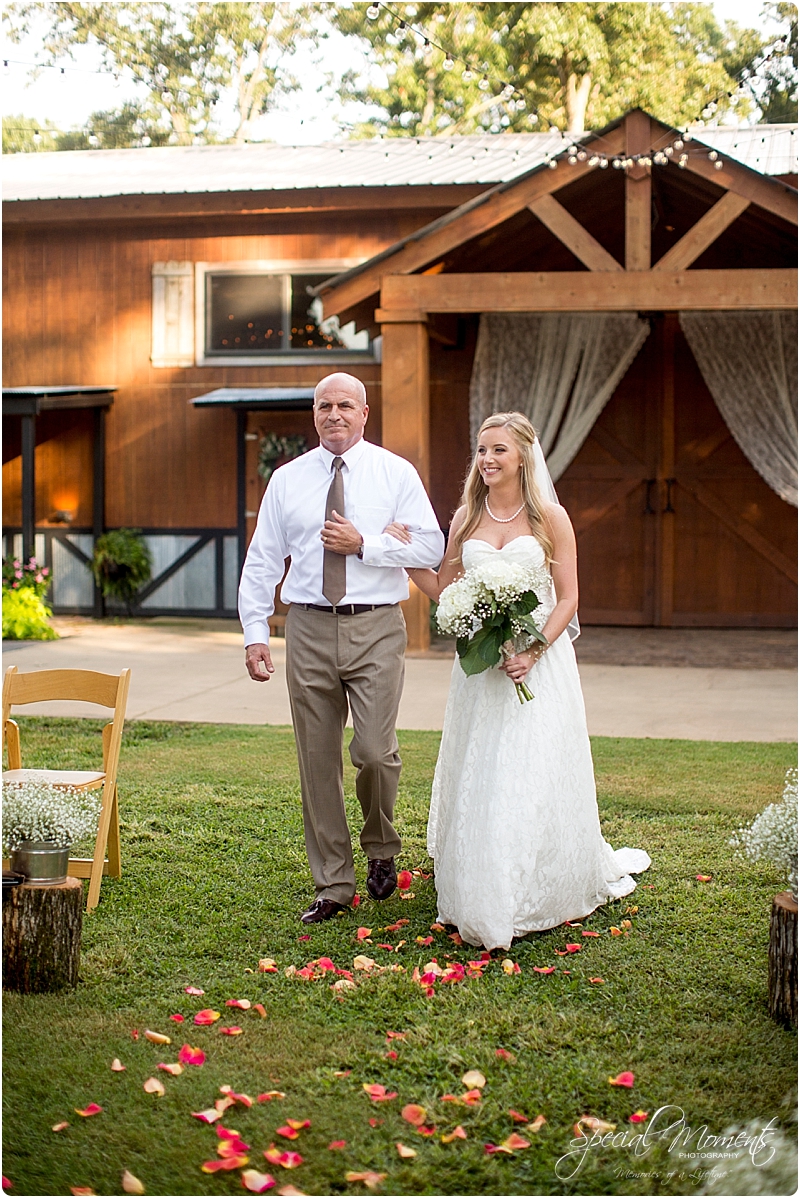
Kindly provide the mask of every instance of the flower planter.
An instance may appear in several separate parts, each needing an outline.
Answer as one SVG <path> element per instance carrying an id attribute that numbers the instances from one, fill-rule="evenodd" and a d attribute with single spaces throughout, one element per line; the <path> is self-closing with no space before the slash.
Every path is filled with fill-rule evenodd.
<path id="1" fill-rule="evenodd" d="M 61 847 L 49 841 L 24 840 L 11 854 L 11 869 L 15 872 L 23 875 L 28 882 L 38 885 L 60 885 L 66 881 L 69 858 L 70 846 Z"/>

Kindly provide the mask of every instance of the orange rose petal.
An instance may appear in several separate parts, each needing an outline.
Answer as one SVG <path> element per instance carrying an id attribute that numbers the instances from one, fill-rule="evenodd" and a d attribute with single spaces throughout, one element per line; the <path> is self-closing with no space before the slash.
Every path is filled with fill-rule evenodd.
<path id="1" fill-rule="evenodd" d="M 372 929 L 364 927 L 358 927 L 356 935 L 358 941 L 362 941 L 368 939 L 372 934 Z"/>
<path id="2" fill-rule="evenodd" d="M 511 1107 L 508 1111 L 509 1116 L 516 1122 L 525 1123 L 526 1125 L 529 1121 L 528 1117 L 524 1115 L 512 1108 Z"/>
<path id="3" fill-rule="evenodd" d="M 419 1126 L 425 1123 L 427 1116 L 426 1108 L 416 1104 L 408 1104 L 401 1110 L 401 1117 L 406 1121 L 415 1126 Z"/>
<path id="4" fill-rule="evenodd" d="M 623 919 L 620 926 L 624 929 L 628 930 L 632 929 L 632 921 L 629 919 Z"/>
<path id="5" fill-rule="evenodd" d="M 178 1061 L 183 1065 L 201 1066 L 206 1061 L 205 1053 L 198 1047 L 193 1047 L 188 1044 L 184 1044 L 179 1051 L 178 1056 Z"/>
<path id="6" fill-rule="evenodd" d="M 183 1066 L 178 1063 L 158 1063 L 157 1068 L 173 1076 L 179 1076 L 183 1071 Z"/>
<path id="7" fill-rule="evenodd" d="M 275 1090 L 271 1091 L 258 1094 L 256 1101 L 259 1103 L 270 1101 L 274 1099 L 282 1099 L 286 1097 L 285 1093 Z"/>
<path id="8" fill-rule="evenodd" d="M 265 1193 L 276 1184 L 275 1179 L 269 1174 L 261 1173 L 254 1169 L 248 1169 L 243 1171 L 241 1176 L 243 1184 L 247 1190 L 253 1193 L 260 1194 Z"/>
<path id="9" fill-rule="evenodd" d="M 345 1174 L 345 1180 L 350 1183 L 361 1182 L 369 1189 L 373 1191 L 376 1190 L 388 1175 L 384 1173 L 379 1173 L 372 1171 L 366 1171 L 360 1172 L 350 1171 Z"/>
<path id="10" fill-rule="evenodd" d="M 370 1126 L 373 1128 L 375 1128 L 383 1124 L 384 1120 L 379 1118 L 374 1117 L 370 1117 L 368 1121 Z"/>
<path id="11" fill-rule="evenodd" d="M 434 923 L 434 924 L 430 926 L 430 930 L 436 932 L 443 932 L 446 930 L 444 926 L 438 923 Z"/>
<path id="12" fill-rule="evenodd" d="M 250 1000 L 244 999 L 228 999 L 225 1004 L 227 1007 L 231 1007 L 243 1010 L 249 1010 L 252 1004 L 251 1004 Z"/>
<path id="13" fill-rule="evenodd" d="M 430 945 L 433 941 L 433 936 L 422 937 L 422 936 L 416 937 L 416 942 L 422 946 L 426 947 Z"/>
<path id="14" fill-rule="evenodd" d="M 362 1087 L 369 1096 L 373 1102 L 389 1101 L 397 1097 L 397 1092 L 387 1092 L 386 1087 L 381 1084 L 375 1083 L 373 1084 L 363 1083 Z"/>
<path id="15" fill-rule="evenodd" d="M 467 1138 L 467 1134 L 462 1126 L 458 1125 L 452 1132 L 441 1136 L 441 1143 L 450 1143 L 457 1139 L 466 1140 Z"/>
<path id="16" fill-rule="evenodd" d="M 159 1045 L 168 1045 L 172 1043 L 169 1037 L 160 1033 L 154 1032 L 149 1030 L 145 1030 L 144 1035 L 146 1039 L 152 1043 Z"/>
<path id="17" fill-rule="evenodd" d="M 712 876 L 708 875 L 698 874 L 696 876 L 696 880 L 702 882 L 707 882 L 712 880 Z"/>
<path id="18" fill-rule="evenodd" d="M 298 1189 L 293 1185 L 285 1185 L 280 1189 L 275 1192 L 284 1198 L 303 1198 L 305 1192 Z"/>
<path id="19" fill-rule="evenodd" d="M 283 1168 L 288 1169 L 296 1168 L 302 1165 L 304 1159 L 299 1153 L 292 1151 L 285 1151 L 280 1154 L 279 1163 Z"/>
<path id="20" fill-rule="evenodd" d="M 407 870 L 401 870 L 397 876 L 397 884 L 399 891 L 408 890 L 412 884 L 413 878 L 411 872 Z"/>
<path id="21" fill-rule="evenodd" d="M 403 1159 L 410 1159 L 416 1157 L 417 1153 L 415 1149 L 408 1147 L 400 1142 L 396 1142 L 396 1148 L 399 1156 Z"/>
<path id="22" fill-rule="evenodd" d="M 530 1147 L 530 1141 L 521 1136 L 518 1133 L 514 1132 L 502 1143 L 513 1151 L 522 1150 Z"/>
<path id="23" fill-rule="evenodd" d="M 551 974 L 555 972 L 556 966 L 544 967 L 538 967 L 534 966 L 533 971 L 543 975 L 547 975 Z"/>
<path id="24" fill-rule="evenodd" d="M 243 1034 L 243 1029 L 238 1026 L 230 1026 L 228 1027 L 220 1027 L 219 1032 L 224 1035 L 231 1036 L 237 1036 Z"/>
<path id="25" fill-rule="evenodd" d="M 301 1121 L 299 1120 L 287 1119 L 287 1125 L 293 1129 L 299 1131 L 311 1127 L 311 1121 L 307 1119 Z"/>
<path id="26" fill-rule="evenodd" d="M 480 1104 L 482 1100 L 482 1095 L 480 1089 L 473 1089 L 462 1095 L 460 1101 L 466 1105 L 470 1106 Z"/>
<path id="27" fill-rule="evenodd" d="M 510 1062 L 514 1062 L 516 1059 L 515 1054 L 503 1048 L 495 1049 L 495 1054 L 498 1059 L 504 1060 Z"/>
<path id="28" fill-rule="evenodd" d="M 634 1074 L 628 1070 L 619 1074 L 614 1078 L 609 1077 L 608 1081 L 610 1085 L 632 1088 L 634 1084 Z"/>
<path id="29" fill-rule="evenodd" d="M 598 976 L 599 977 L 592 977 L 588 979 L 590 983 L 597 984 L 605 984 L 604 979 Z"/>
<path id="30" fill-rule="evenodd" d="M 263 1019 L 267 1017 L 267 1013 L 264 1007 L 261 1003 L 255 1003 L 253 1008 L 260 1016 Z"/>
<path id="31" fill-rule="evenodd" d="M 157 1077 L 149 1077 L 143 1085 L 143 1088 L 146 1093 L 154 1094 L 160 1097 L 165 1094 L 165 1088 L 162 1082 Z"/>
<path id="32" fill-rule="evenodd" d="M 95 1191 L 90 1187 L 71 1186 L 70 1189 L 71 1194 L 77 1196 L 84 1196 L 95 1195 Z M 10 1188 L 11 1184 L 4 1179 L 3 1184 L 4 1189 Z"/>
<path id="33" fill-rule="evenodd" d="M 103 1108 L 99 1104 L 92 1102 L 83 1109 L 75 1108 L 76 1113 L 84 1117 L 90 1117 L 102 1112 Z"/>
<path id="34" fill-rule="evenodd" d="M 249 1163 L 249 1157 L 242 1155 L 237 1155 L 226 1158 L 204 1162 L 200 1169 L 205 1173 L 213 1173 L 221 1171 L 230 1171 L 244 1167 Z"/>
<path id="35" fill-rule="evenodd" d="M 440 1101 L 445 1102 L 459 1103 L 461 1099 L 455 1095 L 447 1093 L 441 1097 Z"/>
<path id="36" fill-rule="evenodd" d="M 620 936 L 624 933 L 618 928 L 612 925 L 609 929 L 610 934 L 613 936 Z"/>
<path id="37" fill-rule="evenodd" d="M 600 1132 L 608 1132 L 616 1130 L 616 1124 L 601 1119 L 595 1116 L 585 1115 L 580 1117 L 574 1128 L 578 1129 L 576 1134 L 580 1134 L 579 1128 L 582 1126 L 586 1127 L 593 1131 Z"/>
<path id="38" fill-rule="evenodd" d="M 649 1118 L 649 1113 L 640 1109 L 630 1115 L 628 1121 L 634 1123 L 644 1122 Z"/>
<path id="39" fill-rule="evenodd" d="M 198 1112 L 191 1112 L 192 1116 L 205 1123 L 212 1124 L 222 1117 L 223 1112 L 212 1108 L 211 1108 Z"/>
<path id="40" fill-rule="evenodd" d="M 143 1195 L 147 1192 L 142 1182 L 128 1170 L 123 1170 L 121 1181 L 123 1193 L 137 1195 Z"/>
<path id="41" fill-rule="evenodd" d="M 65 1129 L 71 1125 L 66 1121 L 62 1121 L 52 1126 L 52 1132 L 59 1132 Z"/>
<path id="42" fill-rule="evenodd" d="M 341 1150 L 345 1148 L 347 1142 L 344 1140 L 337 1140 L 329 1142 L 328 1149 L 332 1151 L 336 1151 Z"/>
<path id="43" fill-rule="evenodd" d="M 126 1070 L 126 1066 L 124 1066 L 118 1058 L 114 1058 L 110 1067 L 111 1071 L 117 1072 L 121 1072 Z"/>
<path id="44" fill-rule="evenodd" d="M 201 1026 L 212 1024 L 220 1018 L 220 1012 L 207 1008 L 196 1013 L 194 1017 L 194 1024 Z"/>
<path id="45" fill-rule="evenodd" d="M 197 987 L 190 985 L 185 988 L 185 993 L 189 995 L 196 996 L 201 996 L 205 993 L 203 989 Z"/>
<path id="46" fill-rule="evenodd" d="M 582 930 L 582 937 L 599 938 L 601 933 L 592 930 Z"/>
<path id="47" fill-rule="evenodd" d="M 294 1140 L 298 1138 L 299 1134 L 297 1130 L 289 1126 L 282 1126 L 277 1129 L 275 1134 L 279 1135 L 287 1139 Z"/>
<path id="48" fill-rule="evenodd" d="M 427 1126 L 423 1125 L 416 1128 L 417 1133 L 424 1136 L 429 1137 L 435 1135 L 436 1131 L 436 1126 Z"/>
<path id="49" fill-rule="evenodd" d="M 245 1093 L 240 1093 L 236 1092 L 228 1085 L 224 1085 L 220 1087 L 220 1092 L 230 1098 L 232 1102 L 240 1104 L 248 1108 L 252 1107 L 253 1103 L 253 1099 Z"/>
<path id="50" fill-rule="evenodd" d="M 540 1113 L 533 1122 L 527 1125 L 526 1128 L 527 1132 L 535 1133 L 539 1131 L 547 1122 L 546 1118 Z"/>
<path id="51" fill-rule="evenodd" d="M 464 942 L 459 933 L 455 932 L 456 933 L 449 934 L 449 937 L 458 948 L 464 945 Z"/>
<path id="52" fill-rule="evenodd" d="M 484 1148 L 485 1155 L 493 1155 L 498 1153 L 502 1153 L 510 1155 L 513 1155 L 513 1151 L 505 1144 L 497 1145 L 490 1143 L 485 1143 Z"/>

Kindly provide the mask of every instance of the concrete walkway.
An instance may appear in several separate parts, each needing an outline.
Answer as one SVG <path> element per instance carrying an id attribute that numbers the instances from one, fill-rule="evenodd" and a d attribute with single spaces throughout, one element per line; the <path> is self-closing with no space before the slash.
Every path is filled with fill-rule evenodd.
<path id="1" fill-rule="evenodd" d="M 235 622 L 167 619 L 114 624 L 62 617 L 54 621 L 63 638 L 53 642 L 4 642 L 5 666 L 16 665 L 21 671 L 57 668 L 85 668 L 114 673 L 129 665 L 132 671 L 128 718 L 254 724 L 289 724 L 291 720 L 285 681 L 285 650 L 283 640 L 273 639 L 274 677 L 266 684 L 253 683 L 244 672 L 241 635 Z M 797 670 L 780 668 L 736 668 L 613 664 L 584 662 L 580 666 L 590 734 L 605 736 L 767 741 L 793 741 L 797 734 Z M 405 687 L 397 726 L 406 729 L 441 729 L 453 660 L 447 653 L 407 658 Z M 31 714 L 97 715 L 98 709 L 79 703 L 47 703 L 25 708 Z"/>

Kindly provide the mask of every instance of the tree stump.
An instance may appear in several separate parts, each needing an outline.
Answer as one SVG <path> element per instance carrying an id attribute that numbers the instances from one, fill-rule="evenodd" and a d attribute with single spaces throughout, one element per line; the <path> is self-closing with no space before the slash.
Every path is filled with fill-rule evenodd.
<path id="1" fill-rule="evenodd" d="M 798 992 L 797 939 L 798 905 L 789 891 L 776 895 L 773 902 L 770 926 L 769 961 L 769 1008 L 772 1018 L 785 1027 L 796 1027 L 798 1019 Z"/>
<path id="2" fill-rule="evenodd" d="M 83 907 L 83 886 L 78 878 L 68 877 L 63 884 L 52 886 L 24 883 L 13 888 L 3 902 L 2 917 L 3 939 L 3 988 L 26 993 L 44 992 L 77 985 L 79 965 Z"/>

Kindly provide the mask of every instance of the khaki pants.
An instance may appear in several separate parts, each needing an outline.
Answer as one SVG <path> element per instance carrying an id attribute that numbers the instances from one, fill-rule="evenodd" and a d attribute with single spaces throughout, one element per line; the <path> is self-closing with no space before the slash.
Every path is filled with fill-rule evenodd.
<path id="1" fill-rule="evenodd" d="M 403 684 L 406 637 L 404 617 L 398 604 L 354 615 L 336 615 L 292 605 L 286 619 L 286 656 L 287 680 L 298 753 L 307 854 L 318 897 L 344 904 L 351 902 L 356 890 L 352 850 L 343 797 L 342 743 L 349 702 L 355 728 L 349 754 L 357 771 L 356 788 L 364 819 L 360 842 L 367 857 L 383 859 L 397 855 L 402 845 L 392 823 L 401 765 L 395 726 Z"/>

